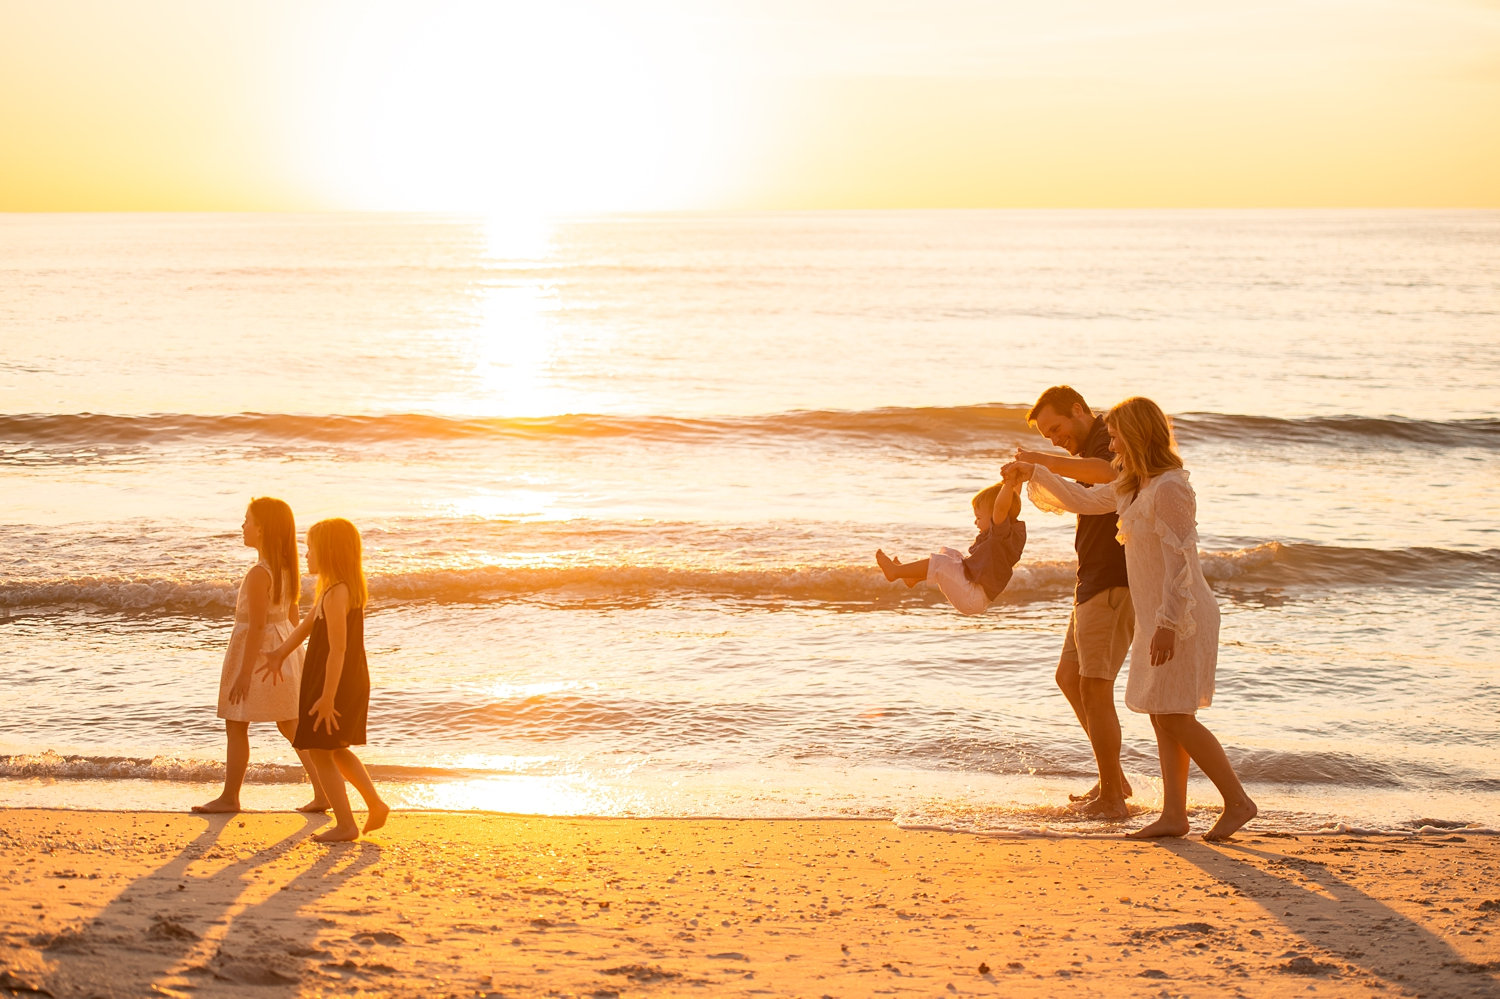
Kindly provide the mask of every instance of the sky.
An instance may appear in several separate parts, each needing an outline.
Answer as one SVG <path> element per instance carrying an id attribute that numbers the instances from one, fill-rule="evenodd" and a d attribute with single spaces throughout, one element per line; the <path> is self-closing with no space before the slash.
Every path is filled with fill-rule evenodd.
<path id="1" fill-rule="evenodd" d="M 1213 0 L 1059 0 L 1046 4 L 1008 0 L 553 0 L 519 3 L 502 0 L 0 0 L 0 211 L 145 210 L 420 210 L 526 214 L 593 211 L 1021 207 L 1500 207 L 1500 0 L 1217 2 Z"/>

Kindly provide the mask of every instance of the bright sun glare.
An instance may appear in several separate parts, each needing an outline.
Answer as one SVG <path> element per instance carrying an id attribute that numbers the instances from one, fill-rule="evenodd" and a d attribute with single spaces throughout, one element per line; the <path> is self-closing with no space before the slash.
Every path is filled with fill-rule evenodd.
<path id="1" fill-rule="evenodd" d="M 702 115 L 704 96 L 690 93 L 664 55 L 671 39 L 649 38 L 610 18 L 605 5 L 566 1 L 546 4 L 449 4 L 422 9 L 394 8 L 355 24 L 329 67 L 333 105 L 317 116 L 324 123 L 316 135 L 330 183 L 350 207 L 522 214 L 619 209 L 667 204 L 681 197 L 692 121 Z"/>

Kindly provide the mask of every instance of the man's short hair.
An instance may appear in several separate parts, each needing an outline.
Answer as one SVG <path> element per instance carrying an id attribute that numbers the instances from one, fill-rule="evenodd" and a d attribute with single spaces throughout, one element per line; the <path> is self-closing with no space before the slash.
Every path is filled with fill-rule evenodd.
<path id="1" fill-rule="evenodd" d="M 1028 424 L 1035 426 L 1040 411 L 1045 408 L 1051 408 L 1061 416 L 1069 416 L 1075 404 L 1083 407 L 1085 412 L 1092 412 L 1079 392 L 1067 385 L 1058 385 L 1049 388 L 1043 392 L 1027 415 Z"/>

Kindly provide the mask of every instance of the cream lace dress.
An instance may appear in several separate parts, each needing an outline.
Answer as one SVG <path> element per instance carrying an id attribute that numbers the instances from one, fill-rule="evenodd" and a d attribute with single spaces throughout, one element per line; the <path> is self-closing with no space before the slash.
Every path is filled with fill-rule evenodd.
<path id="1" fill-rule="evenodd" d="M 1037 466 L 1027 492 L 1041 511 L 1091 514 L 1118 512 L 1118 540 L 1123 544 L 1136 625 L 1124 702 L 1133 711 L 1154 714 L 1190 714 L 1211 704 L 1218 647 L 1220 611 L 1201 569 L 1196 528 L 1196 499 L 1185 469 L 1172 469 L 1148 481 L 1134 498 L 1117 495 L 1113 488 L 1088 488 Z M 1155 667 L 1150 662 L 1150 642 L 1158 627 L 1172 628 L 1177 638 L 1173 659 Z"/>
<path id="2" fill-rule="evenodd" d="M 223 661 L 218 698 L 217 717 L 243 722 L 297 720 L 299 708 L 298 698 L 303 653 L 301 647 L 288 655 L 282 664 L 280 681 L 274 683 L 262 673 L 254 672 L 245 698 L 234 705 L 229 703 L 229 694 L 240 666 L 250 626 L 246 587 L 243 581 L 237 595 L 234 625 Z M 252 671 L 263 662 L 263 653 L 277 648 L 294 629 L 290 619 L 290 608 L 300 595 L 298 587 L 284 585 L 282 605 L 268 607 L 260 651 L 251 664 Z M 262 560 L 256 564 L 270 572 L 267 562 Z"/>

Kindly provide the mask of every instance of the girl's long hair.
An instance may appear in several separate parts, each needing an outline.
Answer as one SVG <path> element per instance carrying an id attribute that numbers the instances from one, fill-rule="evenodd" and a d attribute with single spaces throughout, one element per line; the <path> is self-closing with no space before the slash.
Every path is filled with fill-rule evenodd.
<path id="1" fill-rule="evenodd" d="M 341 583 L 348 587 L 351 608 L 362 608 L 366 605 L 368 593 L 362 562 L 362 544 L 360 535 L 354 524 L 344 518 L 332 518 L 317 522 L 309 528 L 307 539 L 309 550 L 315 552 L 318 569 L 315 603 L 332 587 Z"/>
<path id="2" fill-rule="evenodd" d="M 283 601 L 283 594 L 287 594 L 295 603 L 300 589 L 300 571 L 296 541 L 296 531 L 293 512 L 287 503 L 279 499 L 267 497 L 252 498 L 249 507 L 249 513 L 261 530 L 262 538 L 261 556 L 267 561 L 272 578 L 272 605 L 279 607 Z"/>
<path id="3" fill-rule="evenodd" d="M 1170 421 L 1157 404 L 1145 397 L 1131 397 L 1119 403 L 1105 414 L 1105 423 L 1113 430 L 1120 449 L 1113 462 L 1117 475 L 1115 486 L 1120 493 L 1134 496 L 1148 480 L 1166 471 L 1183 467 L 1183 462 L 1178 452 Z"/>

